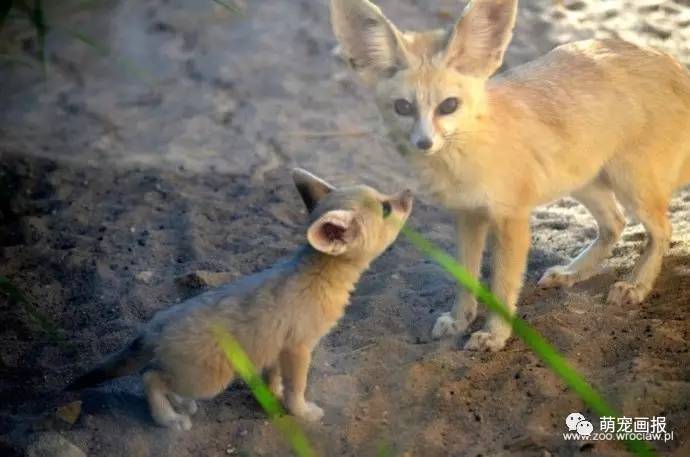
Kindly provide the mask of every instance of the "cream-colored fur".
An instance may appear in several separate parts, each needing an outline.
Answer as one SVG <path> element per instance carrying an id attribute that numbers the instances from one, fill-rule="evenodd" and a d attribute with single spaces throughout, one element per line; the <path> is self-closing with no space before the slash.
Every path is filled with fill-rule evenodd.
<path id="1" fill-rule="evenodd" d="M 331 0 L 333 28 L 346 56 L 373 89 L 381 113 L 400 152 L 411 160 L 431 194 L 458 216 L 459 261 L 478 276 L 486 233 L 492 231 L 495 241 L 492 289 L 513 312 L 521 289 L 530 239 L 528 220 L 532 208 L 570 194 L 588 208 L 598 223 L 599 235 L 592 245 L 566 266 L 557 266 L 546 271 L 539 283 L 544 287 L 569 286 L 593 275 L 609 253 L 625 225 L 617 201 L 645 226 L 650 240 L 630 277 L 613 285 L 607 299 L 614 304 L 638 304 L 648 295 L 658 274 L 672 232 L 666 212 L 673 190 L 690 181 L 690 78 L 685 68 L 667 54 L 618 40 L 591 40 L 562 45 L 544 56 L 500 76 L 492 77 L 502 62 L 517 17 L 517 0 L 473 0 L 452 31 L 401 32 L 369 0 Z M 470 295 L 460 289 L 454 310 L 439 317 L 431 333 L 435 337 L 463 333 L 476 316 L 476 303 Z M 472 334 L 465 347 L 474 350 L 498 350 L 504 347 L 511 329 L 492 315 L 483 330 Z M 402 115 L 396 112 L 400 99 L 408 104 Z M 448 98 L 456 109 L 442 111 Z"/>
<path id="2" fill-rule="evenodd" d="M 112 357 L 104 364 L 73 383 L 72 387 L 81 388 L 135 371 L 144 364 L 151 363 L 143 376 L 147 396 L 153 418 L 160 425 L 186 430 L 191 428 L 190 415 L 197 410 L 195 399 L 210 399 L 222 392 L 234 378 L 233 368 L 218 346 L 213 330 L 213 326 L 221 326 L 237 340 L 257 368 L 267 372 L 269 386 L 291 413 L 308 420 L 319 420 L 324 411 L 304 397 L 312 350 L 343 314 L 354 286 L 367 266 L 394 241 L 412 209 L 412 198 L 409 190 L 391 197 L 365 186 L 337 189 L 303 170 L 295 170 L 295 183 L 310 213 L 311 222 L 308 231 L 308 243 L 291 259 L 263 272 L 215 289 L 159 313 L 147 324 L 140 337 L 126 350 Z"/>

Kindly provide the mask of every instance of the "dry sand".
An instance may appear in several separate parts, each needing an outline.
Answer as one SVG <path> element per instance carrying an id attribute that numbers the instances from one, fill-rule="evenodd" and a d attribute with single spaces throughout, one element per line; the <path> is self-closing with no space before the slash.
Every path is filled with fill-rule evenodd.
<path id="1" fill-rule="evenodd" d="M 197 292 L 177 284 L 174 278 L 200 269 L 238 276 L 262 269 L 303 242 L 305 214 L 289 180 L 289 167 L 298 164 L 341 184 L 364 180 L 390 192 L 410 185 L 409 171 L 384 138 L 382 127 L 369 97 L 331 55 L 334 44 L 325 1 L 250 2 L 243 17 L 233 17 L 209 0 L 120 1 L 100 10 L 60 16 L 59 20 L 109 43 L 116 58 L 100 59 L 84 45 L 59 36 L 50 37 L 56 54 L 46 86 L 31 70 L 0 66 L 0 275 L 10 277 L 29 297 L 36 309 L 55 323 L 66 341 L 59 342 L 40 331 L 23 307 L 0 298 L 0 455 L 17 455 L 44 430 L 56 430 L 90 456 L 280 456 L 290 454 L 244 386 L 238 384 L 213 401 L 203 403 L 189 434 L 164 430 L 151 424 L 138 378 L 127 378 L 81 393 L 82 408 L 74 425 L 53 412 L 77 397 L 56 393 L 66 382 L 135 335 L 137 325 L 162 308 Z M 517 339 L 499 354 L 474 354 L 459 350 L 463 341 L 429 342 L 427 333 L 436 316 L 452 306 L 453 282 L 402 239 L 377 261 L 361 282 L 341 323 L 316 349 L 308 394 L 327 410 L 322 423 L 303 425 L 323 456 L 374 456 L 381 443 L 389 443 L 396 455 L 443 456 L 624 455 L 616 443 L 564 442 L 564 416 L 573 411 L 592 413 Z M 580 205 L 567 199 L 535 211 L 529 271 L 518 311 L 564 353 L 626 416 L 665 416 L 676 440 L 657 446 L 664 455 L 690 456 L 690 192 L 681 192 L 671 205 L 675 229 L 672 246 L 652 297 L 640 307 L 605 306 L 607 287 L 632 266 L 644 242 L 641 226 L 629 225 L 604 273 L 568 291 L 540 291 L 534 283 L 546 267 L 563 262 L 595 238 L 595 223 Z M 564 40 L 614 33 L 661 47 L 690 64 L 690 6 L 687 1 L 522 1 L 515 39 L 506 58 L 509 67 L 534 58 Z M 403 26 L 422 27 L 447 23 L 461 11 L 457 1 L 380 0 L 386 12 Z M 450 216 L 421 193 L 411 223 L 449 251 L 454 247 Z M 148 85 L 126 71 L 127 64 L 144 70 Z"/>

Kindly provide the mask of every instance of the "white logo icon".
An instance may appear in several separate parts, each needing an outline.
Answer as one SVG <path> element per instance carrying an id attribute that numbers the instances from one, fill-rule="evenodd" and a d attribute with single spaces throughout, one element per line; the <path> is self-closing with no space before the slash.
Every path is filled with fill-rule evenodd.
<path id="1" fill-rule="evenodd" d="M 566 425 L 570 431 L 577 431 L 578 434 L 586 437 L 592 434 L 594 428 L 592 423 L 586 420 L 584 416 L 581 413 L 575 412 L 570 414 L 566 418 Z"/>
<path id="2" fill-rule="evenodd" d="M 580 413 L 575 412 L 570 414 L 566 417 L 566 424 L 569 430 L 571 431 L 575 431 L 577 427 L 577 424 L 583 421 L 585 421 L 585 417 Z"/>
<path id="3" fill-rule="evenodd" d="M 577 433 L 582 436 L 588 436 L 593 432 L 593 428 L 594 428 L 592 423 L 586 420 L 581 420 L 583 421 L 578 422 L 576 426 Z"/>

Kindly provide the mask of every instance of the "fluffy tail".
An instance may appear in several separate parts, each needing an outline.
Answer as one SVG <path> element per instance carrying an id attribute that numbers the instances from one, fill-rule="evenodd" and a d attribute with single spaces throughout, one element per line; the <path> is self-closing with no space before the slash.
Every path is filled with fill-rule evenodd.
<path id="1" fill-rule="evenodd" d="M 153 358 L 153 348 L 145 343 L 144 337 L 140 336 L 135 339 L 126 347 L 120 351 L 111 355 L 107 359 L 94 369 L 81 376 L 68 385 L 64 390 L 78 390 L 96 385 L 111 379 L 134 373 L 140 369 Z"/>

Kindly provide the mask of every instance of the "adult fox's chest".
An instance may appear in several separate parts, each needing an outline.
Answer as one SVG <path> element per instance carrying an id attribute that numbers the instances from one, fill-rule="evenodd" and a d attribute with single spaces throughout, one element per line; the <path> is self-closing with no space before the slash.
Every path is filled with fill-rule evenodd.
<path id="1" fill-rule="evenodd" d="M 438 202 L 449 209 L 470 210 L 487 207 L 490 202 L 490 197 L 486 191 L 485 183 L 478 179 L 478 170 L 466 169 L 460 169 L 444 163 L 431 163 L 427 161 L 419 161 L 417 167 L 420 180 L 425 192 L 429 194 Z"/>

